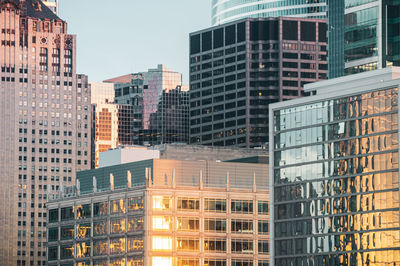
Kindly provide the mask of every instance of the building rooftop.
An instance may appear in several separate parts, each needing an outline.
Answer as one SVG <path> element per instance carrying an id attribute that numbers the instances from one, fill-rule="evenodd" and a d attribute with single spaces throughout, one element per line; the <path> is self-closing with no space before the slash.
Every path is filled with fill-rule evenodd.
<path id="1" fill-rule="evenodd" d="M 26 7 L 26 15 L 29 17 L 33 17 L 43 19 L 60 20 L 60 18 L 51 10 L 44 4 L 39 0 L 0 0 L 0 5 L 7 3 L 13 3 L 17 7 L 22 10 Z"/>

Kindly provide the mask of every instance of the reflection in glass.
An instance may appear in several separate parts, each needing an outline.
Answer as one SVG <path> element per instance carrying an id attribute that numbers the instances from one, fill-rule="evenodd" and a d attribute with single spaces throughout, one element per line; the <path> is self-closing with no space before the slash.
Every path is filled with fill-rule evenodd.
<path id="1" fill-rule="evenodd" d="M 207 218 L 205 218 L 204 221 L 204 231 L 207 232 L 218 232 L 225 233 L 226 231 L 226 219 Z"/>
<path id="2" fill-rule="evenodd" d="M 127 266 L 142 266 L 144 265 L 144 261 L 143 258 L 128 257 L 127 264 Z"/>
<path id="3" fill-rule="evenodd" d="M 112 258 L 114 259 L 110 259 L 110 265 L 117 266 L 125 266 L 125 258 Z"/>
<path id="4" fill-rule="evenodd" d="M 62 245 L 60 248 L 60 258 L 63 259 L 69 259 L 74 257 L 74 248 L 73 244 L 68 244 L 70 245 Z"/>
<path id="5" fill-rule="evenodd" d="M 53 210 L 49 210 L 49 223 L 53 223 L 58 222 L 59 218 L 58 216 L 59 212 L 58 209 L 51 209 Z"/>
<path id="6" fill-rule="evenodd" d="M 125 232 L 126 228 L 125 221 L 126 221 L 125 216 L 124 218 L 114 219 L 110 220 L 110 224 L 111 232 L 109 233 L 114 234 L 120 234 Z"/>
<path id="7" fill-rule="evenodd" d="M 108 253 L 108 240 L 106 239 L 102 240 L 97 240 L 93 242 L 93 255 L 107 255 Z"/>
<path id="8" fill-rule="evenodd" d="M 167 216 L 153 216 L 152 220 L 153 226 L 153 231 L 168 231 L 172 230 L 172 221 L 171 217 Z"/>
<path id="9" fill-rule="evenodd" d="M 153 196 L 153 210 L 157 210 L 161 211 L 166 210 L 171 210 L 172 208 L 172 198 L 168 196 Z"/>
<path id="10" fill-rule="evenodd" d="M 179 231 L 190 231 L 194 232 L 199 231 L 200 223 L 199 218 L 191 217 L 177 217 L 176 222 L 176 229 Z"/>
<path id="11" fill-rule="evenodd" d="M 74 209 L 71 205 L 71 207 L 67 207 L 61 208 L 61 221 L 72 220 L 74 219 Z"/>
<path id="12" fill-rule="evenodd" d="M 90 242 L 84 242 L 82 243 L 77 243 L 76 246 L 76 258 L 79 258 L 90 257 L 91 249 L 91 247 Z"/>
<path id="13" fill-rule="evenodd" d="M 108 211 L 107 213 L 108 206 L 107 202 L 97 202 L 99 203 L 94 203 L 93 206 L 94 217 L 103 216 L 107 215 Z"/>
<path id="14" fill-rule="evenodd" d="M 226 253 L 226 239 L 214 239 L 210 238 L 212 239 L 204 239 L 204 250 L 205 252 L 220 253 Z M 211 263 L 210 265 L 212 265 Z"/>
<path id="15" fill-rule="evenodd" d="M 172 263 L 172 257 L 152 257 L 152 265 L 157 265 L 170 266 L 174 265 Z"/>
<path id="16" fill-rule="evenodd" d="M 104 235 L 108 233 L 108 225 L 107 221 L 100 221 L 98 222 L 94 222 L 93 225 L 93 235 L 96 236 Z"/>
<path id="17" fill-rule="evenodd" d="M 65 226 L 61 227 L 61 240 L 66 240 L 73 239 L 74 237 L 74 226 L 72 225 L 70 226 Z"/>
<path id="18" fill-rule="evenodd" d="M 57 260 L 58 258 L 58 246 L 54 246 L 56 247 L 48 247 L 48 260 L 50 261 Z"/>
<path id="19" fill-rule="evenodd" d="M 189 198 L 179 197 L 178 199 L 177 206 L 178 210 L 199 210 L 200 202 L 200 200 L 195 198 Z"/>
<path id="20" fill-rule="evenodd" d="M 143 224 L 144 222 L 143 217 L 128 217 L 128 232 L 134 232 L 138 231 L 143 230 Z"/>
<path id="21" fill-rule="evenodd" d="M 139 196 L 137 197 L 133 197 L 128 199 L 128 207 L 129 211 L 133 211 L 142 210 L 144 207 L 144 200 L 143 196 Z"/>
<path id="22" fill-rule="evenodd" d="M 210 199 L 206 198 L 205 200 L 204 198 L 204 210 L 210 212 L 226 212 L 226 200 L 224 199 Z"/>
<path id="23" fill-rule="evenodd" d="M 125 204 L 125 200 L 124 199 L 121 199 L 117 200 L 111 200 L 110 203 L 110 212 L 111 214 L 124 213 L 126 212 Z"/>
<path id="24" fill-rule="evenodd" d="M 153 236 L 152 239 L 152 250 L 155 251 L 171 251 L 172 249 L 172 238 L 167 236 Z"/>
<path id="25" fill-rule="evenodd" d="M 89 218 L 91 217 L 91 208 L 90 204 L 85 204 L 87 205 L 80 205 L 76 206 L 76 219 Z"/>
<path id="26" fill-rule="evenodd" d="M 123 254 L 125 251 L 125 238 L 112 238 L 114 239 L 110 239 L 110 254 Z"/>
<path id="27" fill-rule="evenodd" d="M 186 258 L 178 257 L 177 260 L 177 264 L 175 265 L 180 266 L 200 266 L 200 262 L 198 258 Z"/>
<path id="28" fill-rule="evenodd" d="M 76 238 L 79 239 L 90 237 L 91 233 L 91 228 L 90 224 L 77 224 L 76 227 Z"/>
<path id="29" fill-rule="evenodd" d="M 143 239 L 141 238 L 134 238 L 130 237 L 129 239 L 128 237 L 128 252 L 142 251 L 143 249 Z"/>
<path id="30" fill-rule="evenodd" d="M 178 251 L 199 251 L 199 239 L 197 238 L 191 238 L 177 237 L 176 247 Z"/>

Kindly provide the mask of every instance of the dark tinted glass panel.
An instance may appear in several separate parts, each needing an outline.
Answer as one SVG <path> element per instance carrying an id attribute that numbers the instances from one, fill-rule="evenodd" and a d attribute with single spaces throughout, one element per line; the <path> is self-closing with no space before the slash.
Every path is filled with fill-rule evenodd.
<path id="1" fill-rule="evenodd" d="M 251 22 L 250 25 L 250 37 L 251 41 L 266 40 L 277 40 L 278 38 L 278 25 L 277 21 L 259 21 L 255 22 Z"/>
<path id="2" fill-rule="evenodd" d="M 235 25 L 230 25 L 232 26 L 225 27 L 225 45 L 230 45 L 235 43 L 236 37 L 236 32 Z"/>
<path id="3" fill-rule="evenodd" d="M 243 22 L 238 24 L 237 25 L 237 42 L 241 42 L 245 41 L 245 35 L 246 37 L 245 30 L 245 22 Z"/>
<path id="4" fill-rule="evenodd" d="M 213 31 L 213 37 L 214 49 L 219 48 L 223 46 L 223 28 L 219 28 L 221 29 L 217 29 Z"/>
<path id="5" fill-rule="evenodd" d="M 61 219 L 62 221 L 66 220 L 70 220 L 74 219 L 74 216 L 73 207 L 64 207 L 66 208 L 61 208 Z"/>
<path id="6" fill-rule="evenodd" d="M 190 53 L 192 54 L 199 53 L 200 51 L 200 35 L 195 35 L 190 37 Z"/>
<path id="7" fill-rule="evenodd" d="M 319 41 L 322 42 L 327 42 L 327 24 L 325 23 L 319 23 Z"/>
<path id="8" fill-rule="evenodd" d="M 312 22 L 301 22 L 301 41 L 315 41 L 316 39 L 316 24 Z"/>
<path id="9" fill-rule="evenodd" d="M 58 241 L 58 227 L 54 228 L 49 228 L 48 233 L 48 240 L 49 242 L 54 241 Z"/>
<path id="10" fill-rule="evenodd" d="M 53 210 L 49 210 L 49 223 L 58 222 L 58 209 L 51 209 Z"/>
<path id="11" fill-rule="evenodd" d="M 202 33 L 202 52 L 207 51 L 212 49 L 212 32 L 210 31 L 208 32 Z"/>
<path id="12" fill-rule="evenodd" d="M 59 259 L 58 258 L 58 248 L 57 246 L 55 247 L 49 247 L 48 250 L 48 260 L 50 261 Z"/>
<path id="13" fill-rule="evenodd" d="M 287 20 L 283 21 L 283 31 L 282 29 L 283 39 L 286 40 L 298 40 L 298 22 L 296 21 L 285 21 Z"/>

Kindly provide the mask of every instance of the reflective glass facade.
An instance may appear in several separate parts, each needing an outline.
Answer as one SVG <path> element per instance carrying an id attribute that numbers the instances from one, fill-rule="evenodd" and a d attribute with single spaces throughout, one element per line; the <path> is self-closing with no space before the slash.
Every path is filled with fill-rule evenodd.
<path id="1" fill-rule="evenodd" d="M 324 94 L 314 96 L 300 104 L 292 104 L 288 102 L 288 107 L 274 109 L 273 113 L 274 121 L 272 150 L 273 154 L 273 193 L 274 253 L 275 265 L 363 265 L 396 264 L 400 262 L 399 189 L 398 86 L 384 85 L 380 88 L 369 89 L 366 85 L 364 92 L 353 93 L 346 91 L 344 96 L 324 97 Z"/>
<path id="2" fill-rule="evenodd" d="M 243 18 L 257 18 L 280 17 L 288 17 L 292 16 L 297 17 L 318 18 L 325 19 L 326 15 L 326 0 L 315 0 L 311 1 L 307 0 L 287 0 L 271 1 L 249 0 L 212 0 L 212 25 L 217 25 L 237 20 Z"/>

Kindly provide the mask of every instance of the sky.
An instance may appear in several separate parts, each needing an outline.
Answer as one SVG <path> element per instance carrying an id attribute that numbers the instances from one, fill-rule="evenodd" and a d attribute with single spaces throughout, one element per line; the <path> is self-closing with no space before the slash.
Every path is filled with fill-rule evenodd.
<path id="1" fill-rule="evenodd" d="M 93 0 L 59 0 L 60 18 L 68 22 L 68 33 L 77 35 L 77 73 L 89 75 L 89 81 L 101 81 L 114 77 L 131 73 L 146 71 L 150 68 L 155 68 L 159 64 L 165 64 L 168 68 L 183 74 L 183 83 L 188 85 L 189 59 L 189 33 L 206 28 L 211 26 L 211 0 Z"/>

